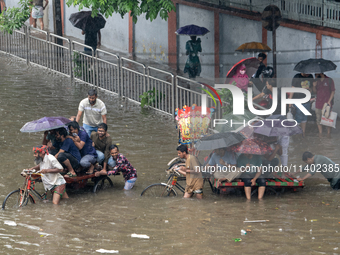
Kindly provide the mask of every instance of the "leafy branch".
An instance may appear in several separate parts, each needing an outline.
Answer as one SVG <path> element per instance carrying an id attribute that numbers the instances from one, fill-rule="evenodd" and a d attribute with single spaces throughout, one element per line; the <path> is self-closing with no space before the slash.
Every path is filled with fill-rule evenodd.
<path id="1" fill-rule="evenodd" d="M 161 102 L 161 100 L 166 96 L 164 95 L 154 88 L 153 89 L 143 93 L 143 94 L 139 96 L 141 99 L 141 108 L 143 108 L 146 106 L 158 107 Z"/>
<path id="2" fill-rule="evenodd" d="M 92 15 L 95 16 L 99 13 L 103 14 L 107 18 L 113 15 L 113 13 L 117 13 L 121 15 L 122 19 L 125 14 L 130 12 L 130 16 L 133 18 L 133 22 L 136 23 L 139 15 L 146 14 L 146 19 L 152 21 L 157 18 L 158 14 L 162 19 L 167 20 L 168 16 L 171 11 L 175 11 L 175 6 L 171 0 L 67 0 L 66 4 L 69 6 L 79 6 L 79 10 L 86 8 L 92 9 Z"/>
<path id="3" fill-rule="evenodd" d="M 30 16 L 31 9 L 33 6 L 29 1 L 31 0 L 20 0 L 18 4 L 20 6 L 18 7 L 11 7 L 9 8 L 4 12 L 0 14 L 0 30 L 12 34 L 14 30 L 19 29 L 22 27 L 25 22 Z"/>

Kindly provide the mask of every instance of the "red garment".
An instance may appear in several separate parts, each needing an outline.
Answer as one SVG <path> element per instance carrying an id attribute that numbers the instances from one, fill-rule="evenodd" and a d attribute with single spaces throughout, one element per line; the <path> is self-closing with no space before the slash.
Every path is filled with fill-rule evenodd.
<path id="1" fill-rule="evenodd" d="M 41 153 L 43 151 L 48 155 L 49 155 L 48 148 L 48 146 L 44 145 L 41 146 L 33 147 L 33 152 L 35 153 L 39 152 L 37 153 Z"/>
<path id="2" fill-rule="evenodd" d="M 320 79 L 317 81 L 316 90 L 316 102 L 315 107 L 318 109 L 322 109 L 325 102 L 326 103 L 327 103 L 330 97 L 331 93 L 331 91 L 335 91 L 334 80 L 328 77 L 326 75 L 325 78 L 322 82 Z"/>
<path id="3" fill-rule="evenodd" d="M 232 84 L 234 82 L 235 82 L 237 87 L 247 92 L 248 88 L 249 78 L 247 74 L 245 73 L 242 75 L 240 72 L 240 70 L 246 70 L 246 66 L 244 64 L 240 64 L 242 65 L 238 66 L 236 74 L 233 76 L 230 82 Z"/>

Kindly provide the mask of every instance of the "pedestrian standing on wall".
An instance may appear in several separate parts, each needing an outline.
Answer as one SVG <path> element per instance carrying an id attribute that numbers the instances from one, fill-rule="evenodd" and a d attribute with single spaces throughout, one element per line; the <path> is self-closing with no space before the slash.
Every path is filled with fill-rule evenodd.
<path id="1" fill-rule="evenodd" d="M 191 40 L 187 41 L 186 44 L 186 55 L 188 55 L 188 58 L 185 65 L 184 72 L 185 73 L 189 72 L 189 78 L 196 78 L 196 76 L 200 76 L 201 71 L 201 67 L 200 60 L 198 56 L 198 52 L 202 52 L 201 43 L 201 42 L 200 38 L 196 39 L 198 37 L 194 36 L 190 36 Z"/>
<path id="2" fill-rule="evenodd" d="M 31 13 L 33 20 L 33 27 L 36 28 L 37 26 L 36 22 L 37 20 L 38 19 L 40 23 L 40 29 L 43 30 L 44 30 L 44 25 L 43 20 L 44 12 L 43 12 L 48 4 L 48 0 L 45 0 L 45 4 L 46 3 L 44 7 L 43 2 L 44 0 L 33 0 L 29 3 L 33 4 L 32 13 Z"/>

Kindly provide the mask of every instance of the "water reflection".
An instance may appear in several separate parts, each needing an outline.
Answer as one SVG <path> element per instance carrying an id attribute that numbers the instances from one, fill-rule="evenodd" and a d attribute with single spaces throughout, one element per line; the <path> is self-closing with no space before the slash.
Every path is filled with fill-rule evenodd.
<path id="1" fill-rule="evenodd" d="M 54 207 L 51 203 L 39 203 L 14 211 L 1 211 L 0 216 L 0 249 L 6 254 L 54 254 L 58 253 L 69 254 L 95 253 L 98 249 L 119 250 L 119 254 L 225 254 L 248 253 L 283 254 L 336 253 L 339 246 L 339 220 L 338 215 L 339 193 L 330 189 L 327 180 L 317 178 L 306 181 L 306 188 L 296 193 L 286 193 L 279 197 L 267 196 L 260 202 L 256 200 L 247 202 L 245 198 L 234 194 L 217 196 L 212 194 L 207 184 L 205 188 L 205 198 L 201 201 L 194 199 L 185 200 L 180 197 L 165 199 L 158 199 L 139 197 L 140 193 L 147 185 L 165 180 L 165 164 L 176 154 L 177 134 L 173 122 L 165 117 L 140 111 L 140 107 L 111 95 L 100 92 L 99 97 L 107 104 L 109 132 L 115 142 L 120 144 L 120 150 L 138 171 L 138 178 L 135 188 L 130 192 L 123 192 L 124 181 L 122 176 L 111 177 L 115 188 L 94 194 L 86 190 L 68 192 L 71 198 Z M 1 80 L 0 117 L 1 171 L 0 180 L 0 202 L 6 194 L 22 185 L 23 179 L 20 175 L 22 169 L 33 164 L 32 146 L 41 143 L 43 133 L 23 134 L 19 130 L 26 122 L 46 116 L 70 116 L 76 114 L 79 101 L 85 97 L 89 87 L 78 84 L 70 85 L 68 79 L 54 75 L 42 69 L 34 67 L 27 68 L 24 64 L 2 56 L 0 63 Z M 289 151 L 289 162 L 296 164 L 303 164 L 301 157 L 303 151 L 307 150 L 327 156 L 339 163 L 339 137 L 337 129 L 333 133 L 331 138 L 318 138 L 316 125 L 311 125 L 307 130 L 307 138 L 293 137 Z M 131 238 L 132 233 L 149 235 L 150 239 Z M 253 220 L 270 220 L 265 223 L 243 223 L 244 219 Z M 250 229 L 253 231 L 244 236 L 240 236 L 241 229 Z M 15 221 L 17 226 L 6 225 L 4 221 Z M 242 242 L 234 242 L 233 238 L 242 238 Z"/>

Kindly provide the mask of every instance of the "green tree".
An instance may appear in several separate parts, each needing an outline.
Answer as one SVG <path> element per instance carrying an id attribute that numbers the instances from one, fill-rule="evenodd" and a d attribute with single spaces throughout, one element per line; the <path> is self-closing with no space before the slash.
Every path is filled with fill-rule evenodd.
<path id="1" fill-rule="evenodd" d="M 107 18 L 114 13 L 119 13 L 122 17 L 131 11 L 130 15 L 132 16 L 135 23 L 137 22 L 137 17 L 142 14 L 146 14 L 146 19 L 151 21 L 157 18 L 158 13 L 162 19 L 167 20 L 168 15 L 171 11 L 175 11 L 175 7 L 172 0 L 105 0 L 68 0 L 67 3 L 68 6 L 79 6 L 79 10 L 83 9 L 84 7 L 92 9 L 93 15 L 97 15 L 97 13 L 101 13 Z"/>
<path id="2" fill-rule="evenodd" d="M 113 15 L 113 13 L 119 13 L 122 17 L 129 12 L 132 17 L 135 24 L 139 15 L 146 14 L 146 19 L 152 21 L 157 18 L 158 14 L 162 19 L 167 20 L 168 16 L 171 11 L 175 11 L 175 6 L 171 0 L 100 0 L 67 0 L 67 6 L 79 6 L 79 10 L 86 8 L 92 9 L 92 15 L 95 16 L 99 13 L 103 14 L 107 18 Z M 9 33 L 12 33 L 16 29 L 20 29 L 24 23 L 30 16 L 30 9 L 31 5 L 28 0 L 20 0 L 17 7 L 8 8 L 6 12 L 0 15 L 0 29 Z"/>

